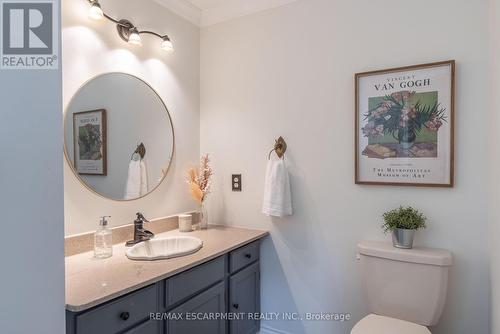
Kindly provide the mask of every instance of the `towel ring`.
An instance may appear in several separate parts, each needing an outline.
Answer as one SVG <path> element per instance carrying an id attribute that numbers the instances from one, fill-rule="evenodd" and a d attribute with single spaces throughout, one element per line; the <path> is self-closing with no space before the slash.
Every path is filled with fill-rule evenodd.
<path id="1" fill-rule="evenodd" d="M 134 155 L 137 154 L 140 156 L 140 159 L 143 159 L 146 153 L 146 149 L 143 143 L 140 143 L 137 147 L 135 151 L 133 152 L 131 156 L 131 160 L 134 160 Z"/>
<path id="2" fill-rule="evenodd" d="M 270 160 L 272 152 L 274 151 L 280 159 L 284 159 L 284 155 L 287 149 L 287 145 L 284 139 L 280 136 L 277 140 L 275 140 L 274 148 L 270 151 L 268 156 L 268 160 Z"/>

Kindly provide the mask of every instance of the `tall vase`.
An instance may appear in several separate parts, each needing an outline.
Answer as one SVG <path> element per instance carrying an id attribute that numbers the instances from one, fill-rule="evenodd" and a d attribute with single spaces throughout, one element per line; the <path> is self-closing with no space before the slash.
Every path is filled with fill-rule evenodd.
<path id="1" fill-rule="evenodd" d="M 204 230 L 208 228 L 208 224 L 209 220 L 208 211 L 206 207 L 206 205 L 204 201 L 203 200 L 201 204 L 200 215 L 200 219 L 199 228 L 200 230 Z"/>
<path id="2" fill-rule="evenodd" d="M 404 150 L 408 150 L 414 145 L 416 138 L 416 134 L 414 129 L 409 127 L 403 127 L 398 130 L 398 137 L 399 143 L 402 149 Z"/>

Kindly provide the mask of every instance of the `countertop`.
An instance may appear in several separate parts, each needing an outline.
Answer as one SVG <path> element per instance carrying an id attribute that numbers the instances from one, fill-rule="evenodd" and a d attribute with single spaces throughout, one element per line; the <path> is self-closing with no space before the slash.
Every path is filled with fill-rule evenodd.
<path id="1" fill-rule="evenodd" d="M 197 237 L 204 241 L 203 247 L 197 252 L 191 255 L 163 260 L 151 261 L 136 261 L 130 260 L 126 257 L 124 244 L 113 245 L 113 256 L 107 259 L 94 259 L 93 252 L 87 252 L 71 256 L 65 257 L 65 273 L 66 309 L 73 312 L 79 312 L 100 304 L 179 273 L 210 260 L 248 243 L 268 235 L 268 231 L 246 229 L 226 226 L 211 225 L 207 230 L 201 230 L 185 233 L 174 230 L 158 234 L 155 238 L 177 235 L 187 235 Z"/>

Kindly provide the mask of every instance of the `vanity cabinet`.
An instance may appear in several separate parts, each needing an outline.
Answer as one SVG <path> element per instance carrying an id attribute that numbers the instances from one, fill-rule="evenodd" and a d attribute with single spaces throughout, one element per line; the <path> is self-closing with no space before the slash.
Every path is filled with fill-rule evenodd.
<path id="1" fill-rule="evenodd" d="M 229 302 L 230 308 L 230 312 L 243 314 L 243 319 L 230 320 L 230 333 L 247 334 L 257 333 L 259 330 L 259 322 L 256 318 L 255 313 L 260 313 L 260 279 L 259 262 L 256 262 L 237 273 L 233 275 L 229 278 L 229 291 L 230 297 Z"/>
<path id="2" fill-rule="evenodd" d="M 183 318 L 178 320 L 170 320 L 166 322 L 167 329 L 166 333 L 185 334 L 201 333 L 206 334 L 225 334 L 227 330 L 227 326 L 226 322 L 222 317 L 216 318 L 211 318 L 211 315 L 226 314 L 226 288 L 223 281 L 215 286 L 192 298 L 168 313 L 183 316 Z"/>
<path id="3" fill-rule="evenodd" d="M 258 333 L 260 325 L 252 314 L 260 312 L 259 240 L 257 240 L 178 274 L 105 303 L 80 312 L 66 311 L 67 325 L 66 334 L 251 334 Z"/>
<path id="4" fill-rule="evenodd" d="M 158 301 L 157 284 L 149 286 L 105 304 L 79 314 L 70 314 L 67 317 L 67 324 L 72 325 L 76 331 L 70 331 L 69 333 L 85 334 L 108 333 L 120 333 L 126 330 L 149 319 L 150 312 L 157 309 Z"/>
<path id="5" fill-rule="evenodd" d="M 150 320 L 137 326 L 123 333 L 126 334 L 160 334 L 161 332 L 161 323 L 157 323 L 159 322 L 152 320 Z M 102 333 L 100 332 L 95 332 L 98 333 Z"/>
<path id="6" fill-rule="evenodd" d="M 222 256 L 213 260 L 193 268 L 170 278 L 165 281 L 166 287 L 166 294 L 165 298 L 166 302 L 166 308 L 177 304 L 215 284 L 224 280 L 226 276 L 226 271 L 227 263 L 226 256 Z"/>
<path id="7" fill-rule="evenodd" d="M 229 253 L 230 265 L 229 269 L 231 273 L 234 273 L 241 269 L 258 260 L 259 260 L 259 246 L 260 246 L 259 242 L 254 242 L 239 248 Z"/>

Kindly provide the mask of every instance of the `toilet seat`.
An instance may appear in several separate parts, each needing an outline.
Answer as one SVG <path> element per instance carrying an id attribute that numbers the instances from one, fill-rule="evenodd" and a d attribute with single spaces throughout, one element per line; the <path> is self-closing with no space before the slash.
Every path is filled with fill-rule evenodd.
<path id="1" fill-rule="evenodd" d="M 406 321 L 389 317 L 370 314 L 358 322 L 351 331 L 351 334 L 424 334 L 432 334 L 427 327 Z"/>

